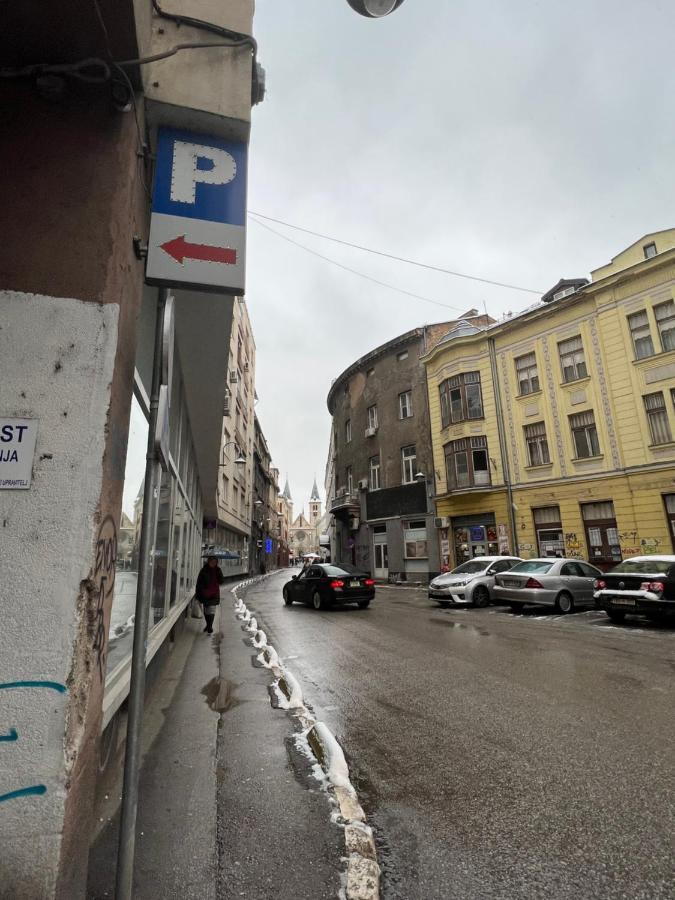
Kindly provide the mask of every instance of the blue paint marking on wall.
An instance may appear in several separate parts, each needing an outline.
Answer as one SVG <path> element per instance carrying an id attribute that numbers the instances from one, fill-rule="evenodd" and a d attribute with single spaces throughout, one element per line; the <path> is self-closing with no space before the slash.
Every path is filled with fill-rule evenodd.
<path id="1" fill-rule="evenodd" d="M 205 135 L 172 128 L 159 128 L 152 211 L 165 214 L 241 226 L 246 224 L 247 164 L 247 148 L 245 143 L 228 141 L 209 135 Z M 172 181 L 174 174 L 174 157 L 177 142 L 180 154 L 187 146 L 204 149 L 204 155 L 194 155 L 194 197 L 181 200 L 172 199 Z M 227 161 L 223 153 L 231 157 L 236 167 L 236 173 L 233 178 L 225 183 L 219 182 L 218 175 L 219 166 Z M 212 183 L 198 173 L 214 173 Z M 215 148 L 215 154 L 208 155 L 211 148 Z M 173 188 L 176 194 L 176 184 Z"/>
<path id="2" fill-rule="evenodd" d="M 8 733 L 4 735 L 0 734 L 0 742 L 12 742 L 18 740 L 18 735 L 17 731 L 13 728 L 11 728 Z"/>
<path id="3" fill-rule="evenodd" d="M 17 681 L 15 682 L 0 683 L 0 690 L 7 689 L 32 688 L 39 688 L 50 689 L 60 693 L 66 693 L 67 689 L 66 686 L 60 683 L 51 681 Z"/>
<path id="4" fill-rule="evenodd" d="M 273 548 L 272 543 L 272 539 L 268 538 L 267 537 L 265 546 L 266 552 L 267 554 L 271 554 Z"/>
<path id="5" fill-rule="evenodd" d="M 46 785 L 39 784 L 32 786 L 18 789 L 0 796 L 0 803 L 2 803 L 14 799 L 18 799 L 23 797 L 35 795 L 35 796 L 44 795 L 47 791 Z"/>

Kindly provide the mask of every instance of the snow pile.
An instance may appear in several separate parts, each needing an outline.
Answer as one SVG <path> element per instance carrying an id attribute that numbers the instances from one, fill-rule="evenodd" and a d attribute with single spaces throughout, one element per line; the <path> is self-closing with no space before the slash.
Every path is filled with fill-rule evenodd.
<path id="1" fill-rule="evenodd" d="M 278 685 L 285 698 L 284 708 L 291 709 L 299 709 L 304 708 L 304 702 L 300 685 L 296 678 L 287 670 L 282 669 L 282 676 L 279 678 Z"/>
<path id="2" fill-rule="evenodd" d="M 308 733 L 308 740 L 317 757 L 322 764 L 331 783 L 335 786 L 353 790 L 350 780 L 348 766 L 342 749 L 332 733 L 324 723 L 318 721 Z"/>
<path id="3" fill-rule="evenodd" d="M 258 629 L 255 634 L 253 638 L 253 644 L 256 648 L 261 649 L 267 645 L 267 638 L 264 630 Z"/>
<path id="4" fill-rule="evenodd" d="M 253 634 L 258 630 L 258 626 L 257 619 L 251 616 L 249 612 L 247 620 L 245 616 L 244 622 L 245 621 L 249 623 L 245 627 L 246 631 Z"/>
<path id="5" fill-rule="evenodd" d="M 267 644 L 257 658 L 257 661 L 267 668 L 271 669 L 280 667 L 280 661 L 277 652 L 271 645 Z"/>

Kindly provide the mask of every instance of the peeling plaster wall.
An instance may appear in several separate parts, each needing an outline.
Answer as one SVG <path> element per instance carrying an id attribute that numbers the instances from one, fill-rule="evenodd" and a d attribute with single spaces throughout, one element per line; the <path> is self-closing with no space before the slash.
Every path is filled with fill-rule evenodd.
<path id="1" fill-rule="evenodd" d="M 118 338 L 119 306 L 15 292 L 0 292 L 0 359 L 3 365 L 0 386 L 0 417 L 37 418 L 38 432 L 30 490 L 0 490 L 0 602 L 3 612 L 0 633 L 0 896 L 17 900 L 49 897 L 55 895 L 62 829 L 71 768 L 77 756 L 91 680 L 97 676 L 96 630 L 100 628 L 91 578 L 92 549 L 99 527 L 95 514 L 100 502 L 111 384 Z M 48 685 L 7 687 L 14 682 L 48 682 Z M 5 797 L 31 787 L 34 793 Z M 69 689 L 76 682 L 75 696 Z"/>

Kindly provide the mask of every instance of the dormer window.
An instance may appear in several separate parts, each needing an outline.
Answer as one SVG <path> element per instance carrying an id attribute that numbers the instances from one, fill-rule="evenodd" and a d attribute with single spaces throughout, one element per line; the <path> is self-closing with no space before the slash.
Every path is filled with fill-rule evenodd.
<path id="1" fill-rule="evenodd" d="M 563 298 L 569 296 L 575 292 L 575 287 L 568 287 L 559 291 L 553 295 L 553 300 L 555 301 Z"/>
<path id="2" fill-rule="evenodd" d="M 656 243 L 652 242 L 643 246 L 643 251 L 645 259 L 649 259 L 655 257 L 657 254 L 657 249 L 655 244 Z"/>

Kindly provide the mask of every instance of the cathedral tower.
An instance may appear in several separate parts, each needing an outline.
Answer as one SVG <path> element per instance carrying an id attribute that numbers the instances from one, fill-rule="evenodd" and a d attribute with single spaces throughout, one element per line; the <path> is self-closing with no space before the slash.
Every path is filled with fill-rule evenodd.
<path id="1" fill-rule="evenodd" d="M 309 520 L 311 525 L 315 526 L 320 519 L 322 514 L 321 509 L 322 504 L 315 478 L 314 481 L 313 488 L 309 504 Z"/>

